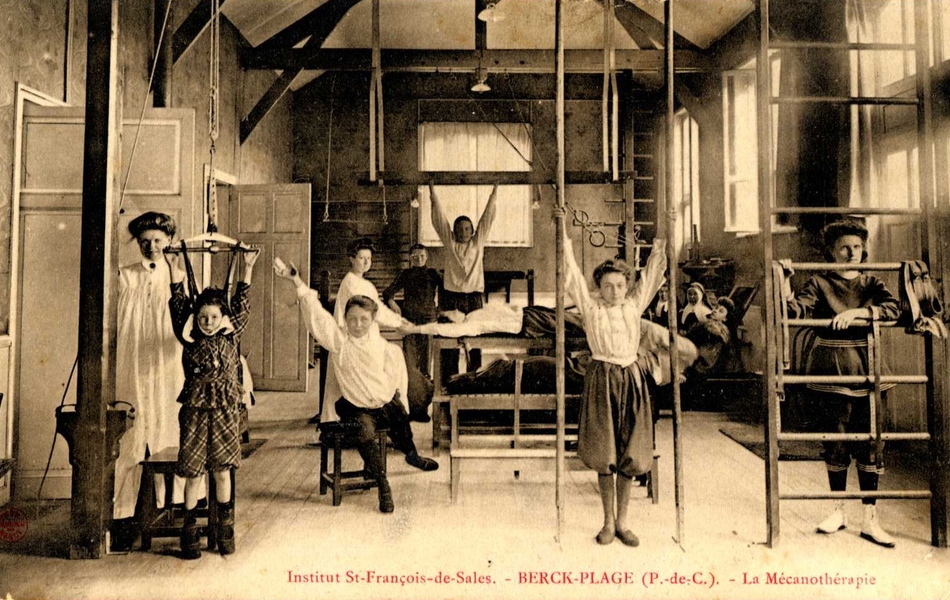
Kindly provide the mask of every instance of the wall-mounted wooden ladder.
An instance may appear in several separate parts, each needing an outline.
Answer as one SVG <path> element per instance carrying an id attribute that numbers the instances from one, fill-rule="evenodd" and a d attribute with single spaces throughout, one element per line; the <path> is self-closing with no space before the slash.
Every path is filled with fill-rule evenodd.
<path id="1" fill-rule="evenodd" d="M 851 376 L 786 375 L 778 351 L 785 343 L 783 332 L 787 326 L 828 327 L 831 320 L 791 319 L 783 316 L 782 269 L 774 260 L 772 229 L 774 216 L 780 214 L 826 214 L 853 215 L 912 214 L 921 217 L 922 245 L 921 256 L 928 265 L 932 254 L 936 257 L 934 186 L 931 74 L 929 57 L 930 25 L 930 0 L 915 0 L 915 44 L 850 43 L 770 40 L 769 0 L 760 0 L 760 34 L 757 67 L 757 125 L 760 220 L 762 234 L 765 284 L 765 340 L 766 360 L 764 392 L 768 410 L 765 435 L 768 451 L 766 471 L 768 546 L 777 546 L 780 532 L 780 500 L 844 499 L 849 498 L 930 499 L 932 542 L 937 547 L 947 547 L 948 475 L 942 472 L 947 460 L 949 439 L 945 385 L 946 369 L 934 364 L 935 359 L 945 362 L 946 340 L 942 340 L 942 352 L 934 353 L 934 339 L 928 335 L 924 338 L 927 375 L 886 376 L 882 372 L 880 328 L 897 325 L 874 318 L 855 325 L 868 329 L 869 377 Z M 919 151 L 919 184 L 921 209 L 898 210 L 890 209 L 775 207 L 773 203 L 771 164 L 771 105 L 790 103 L 823 103 L 843 105 L 914 105 L 917 109 L 917 140 Z M 935 464 L 929 490 L 796 493 L 780 491 L 778 466 L 781 442 L 792 440 L 867 440 L 876 443 L 879 461 L 884 440 L 929 440 Z M 769 52 L 779 48 L 817 48 L 842 51 L 895 51 L 914 52 L 916 56 L 916 97 L 772 96 Z M 780 400 L 786 384 L 831 383 L 863 383 L 869 385 L 871 426 L 869 433 L 788 433 L 781 430 Z M 880 386 L 888 383 L 926 384 L 928 409 L 928 432 L 884 433 Z M 800 263 L 791 266 L 800 271 L 842 269 L 848 266 L 819 263 Z M 862 270 L 892 271 L 900 269 L 899 263 L 862 264 Z"/>

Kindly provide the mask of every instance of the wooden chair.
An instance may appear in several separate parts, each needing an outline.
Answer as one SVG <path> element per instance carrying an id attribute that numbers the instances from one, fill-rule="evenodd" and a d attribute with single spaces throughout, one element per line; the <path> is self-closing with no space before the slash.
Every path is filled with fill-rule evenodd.
<path id="1" fill-rule="evenodd" d="M 378 486 L 377 480 L 367 476 L 365 470 L 351 471 L 343 471 L 342 458 L 344 450 L 354 448 L 355 423 L 339 422 L 319 424 L 318 429 L 321 433 L 320 482 L 320 495 L 326 495 L 328 488 L 333 490 L 333 506 L 340 506 L 344 494 L 356 490 L 370 489 Z M 386 473 L 387 457 L 387 439 L 388 429 L 376 429 L 376 438 L 381 454 L 384 474 Z M 332 451 L 333 458 L 333 470 L 329 471 L 329 455 Z"/>

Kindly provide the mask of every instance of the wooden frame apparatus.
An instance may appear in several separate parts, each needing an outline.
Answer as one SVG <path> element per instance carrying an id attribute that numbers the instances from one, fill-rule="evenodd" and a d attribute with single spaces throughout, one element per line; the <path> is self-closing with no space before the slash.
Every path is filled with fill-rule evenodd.
<path id="1" fill-rule="evenodd" d="M 869 376 L 847 376 L 786 375 L 787 360 L 780 360 L 777 349 L 785 345 L 788 327 L 829 326 L 831 320 L 809 319 L 789 319 L 784 314 L 783 269 L 774 259 L 772 220 L 775 214 L 880 215 L 909 215 L 919 217 L 922 231 L 921 255 L 925 263 L 944 258 L 937 244 L 935 212 L 933 111 L 929 57 L 930 31 L 930 0 L 915 0 L 916 44 L 864 44 L 830 42 L 770 41 L 769 0 L 760 0 L 758 61 L 757 66 L 757 108 L 759 215 L 763 243 L 766 365 L 763 394 L 768 408 L 765 436 L 768 451 L 766 460 L 767 544 L 772 547 L 778 544 L 780 536 L 780 500 L 850 499 L 855 498 L 930 499 L 932 545 L 946 548 L 948 540 L 948 442 L 950 438 L 947 401 L 948 380 L 945 366 L 948 353 L 948 339 L 935 341 L 931 335 L 924 336 L 926 375 L 883 375 L 880 341 L 880 327 L 895 327 L 897 322 L 881 321 L 873 307 L 871 320 L 861 320 L 851 326 L 867 329 Z M 771 144 L 771 105 L 801 103 L 859 105 L 911 105 L 917 107 L 917 144 L 919 151 L 920 209 L 824 207 L 772 207 Z M 874 441 L 879 461 L 884 440 L 908 440 L 929 441 L 934 462 L 930 490 L 904 490 L 812 493 L 780 492 L 778 465 L 781 441 L 820 440 Z M 914 51 L 916 58 L 916 97 L 892 97 L 784 96 L 772 95 L 769 51 L 781 48 L 817 48 L 843 51 Z M 781 431 L 780 401 L 785 384 L 828 383 L 869 383 L 871 425 L 869 433 L 790 433 Z M 926 384 L 928 412 L 928 432 L 884 433 L 880 386 L 887 383 Z M 820 263 L 799 263 L 790 265 L 798 271 L 847 270 L 854 266 Z M 901 263 L 863 263 L 860 270 L 892 271 L 901 269 Z"/>

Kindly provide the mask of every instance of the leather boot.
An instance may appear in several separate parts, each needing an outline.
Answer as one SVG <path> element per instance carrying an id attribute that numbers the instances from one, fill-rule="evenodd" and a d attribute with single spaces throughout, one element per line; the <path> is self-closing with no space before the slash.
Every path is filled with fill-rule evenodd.
<path id="1" fill-rule="evenodd" d="M 225 503 L 219 503 L 218 508 L 217 539 L 219 551 L 222 556 L 233 554 L 235 550 L 234 525 L 235 523 L 234 514 L 234 506 L 233 501 Z"/>
<path id="2" fill-rule="evenodd" d="M 835 503 L 833 512 L 820 523 L 817 527 L 817 533 L 831 534 L 843 529 L 847 526 L 845 518 L 844 505 L 843 501 L 837 500 Z"/>
<path id="3" fill-rule="evenodd" d="M 887 548 L 893 548 L 895 545 L 895 539 L 883 529 L 879 523 L 876 511 L 876 505 L 872 504 L 865 504 L 864 509 L 865 513 L 860 537 Z"/>
<path id="4" fill-rule="evenodd" d="M 181 551 L 182 558 L 188 560 L 193 560 L 201 557 L 199 530 L 197 520 L 196 511 L 194 509 L 186 511 L 180 537 Z"/>
<path id="5" fill-rule="evenodd" d="M 379 509 L 382 513 L 392 513 L 394 510 L 394 503 L 390 486 L 387 478 L 385 475 L 378 478 L 378 487 Z"/>

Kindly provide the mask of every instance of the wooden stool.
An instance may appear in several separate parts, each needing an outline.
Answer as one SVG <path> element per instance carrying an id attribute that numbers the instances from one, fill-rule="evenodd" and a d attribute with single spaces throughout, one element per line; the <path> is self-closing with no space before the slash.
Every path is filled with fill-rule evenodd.
<path id="1" fill-rule="evenodd" d="M 143 469 L 143 487 L 141 492 L 144 504 L 141 529 L 141 550 L 146 551 L 151 549 L 152 538 L 180 537 L 184 516 L 184 508 L 172 506 L 174 478 L 178 460 L 178 447 L 168 447 L 141 462 Z M 206 525 L 199 528 L 199 535 L 207 537 L 207 550 L 215 550 L 217 545 L 216 532 L 218 505 L 216 497 L 216 485 L 212 474 L 208 473 L 209 488 L 206 508 L 196 508 L 196 517 L 208 519 Z M 154 474 L 163 474 L 165 481 L 165 496 L 163 508 L 157 508 Z M 232 500 L 236 495 L 235 481 L 235 470 L 230 468 Z"/>
<path id="2" fill-rule="evenodd" d="M 333 490 L 333 506 L 339 506 L 345 493 L 355 490 L 371 489 L 378 486 L 378 481 L 367 476 L 365 470 L 353 471 L 342 471 L 342 457 L 344 449 L 355 448 L 355 435 L 358 424 L 348 422 L 332 422 L 322 424 L 317 428 L 321 432 L 320 485 L 320 495 L 326 495 L 328 487 Z M 387 429 L 377 429 L 375 433 L 381 456 L 384 476 L 387 469 Z M 331 450 L 333 454 L 333 472 L 328 472 L 329 454 Z"/>

